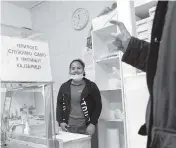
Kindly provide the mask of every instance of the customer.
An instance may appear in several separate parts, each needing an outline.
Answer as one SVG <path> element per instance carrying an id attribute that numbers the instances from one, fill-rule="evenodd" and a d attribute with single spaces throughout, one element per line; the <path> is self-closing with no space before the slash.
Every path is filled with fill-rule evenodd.
<path id="1" fill-rule="evenodd" d="M 148 134 L 148 139 L 147 148 L 176 148 L 176 85 L 176 28 L 176 2 L 172 1 L 159 1 L 156 9 L 151 38 L 151 43 L 146 42 L 130 36 L 123 23 L 114 21 L 111 21 L 111 23 L 116 24 L 120 29 L 121 33 L 117 35 L 118 34 L 112 34 L 115 40 L 114 40 L 113 44 L 120 48 L 124 53 L 122 60 L 123 61 L 133 66 L 146 72 L 147 74 L 147 82 L 150 95 L 149 103 L 147 108 L 146 129 L 143 125 L 139 133 L 143 135 Z"/>
<path id="2" fill-rule="evenodd" d="M 78 59 L 74 59 L 70 64 L 69 70 L 71 79 L 61 85 L 58 95 L 57 100 L 56 118 L 63 131 L 66 131 L 74 133 L 87 134 L 92 135 L 95 133 L 96 127 L 102 108 L 101 96 L 98 88 L 96 84 L 85 78 L 85 70 L 84 72 L 85 65 L 82 60 Z"/>

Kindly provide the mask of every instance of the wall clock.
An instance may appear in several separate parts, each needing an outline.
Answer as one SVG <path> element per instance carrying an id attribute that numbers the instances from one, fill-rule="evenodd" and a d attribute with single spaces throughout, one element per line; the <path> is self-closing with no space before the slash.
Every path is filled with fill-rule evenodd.
<path id="1" fill-rule="evenodd" d="M 89 14 L 87 10 L 83 8 L 79 8 L 75 10 L 72 16 L 72 25 L 74 29 L 79 31 L 85 28 L 87 25 L 89 21 Z"/>

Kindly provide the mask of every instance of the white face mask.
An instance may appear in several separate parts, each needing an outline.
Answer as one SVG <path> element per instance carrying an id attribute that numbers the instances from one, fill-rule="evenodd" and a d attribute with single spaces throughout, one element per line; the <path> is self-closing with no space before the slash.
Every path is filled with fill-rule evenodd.
<path id="1" fill-rule="evenodd" d="M 72 79 L 76 81 L 78 81 L 82 80 L 84 76 L 82 75 L 84 74 L 79 74 L 71 75 L 73 74 L 70 75 L 71 79 Z"/>

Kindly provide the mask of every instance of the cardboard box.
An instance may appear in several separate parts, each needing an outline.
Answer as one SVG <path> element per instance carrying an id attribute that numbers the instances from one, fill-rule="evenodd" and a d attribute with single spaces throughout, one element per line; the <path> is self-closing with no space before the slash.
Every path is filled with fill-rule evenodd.
<path id="1" fill-rule="evenodd" d="M 148 18 L 144 19 L 141 20 L 136 22 L 136 29 L 137 33 L 138 33 L 148 30 Z"/>
<path id="2" fill-rule="evenodd" d="M 153 7 L 149 9 L 149 16 L 154 16 L 156 9 L 156 7 Z"/>

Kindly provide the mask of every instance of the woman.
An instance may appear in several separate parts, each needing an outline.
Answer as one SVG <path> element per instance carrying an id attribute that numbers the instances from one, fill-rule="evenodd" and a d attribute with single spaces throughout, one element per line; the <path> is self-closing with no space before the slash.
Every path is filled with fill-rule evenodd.
<path id="1" fill-rule="evenodd" d="M 96 84 L 85 78 L 85 65 L 83 61 L 79 59 L 75 59 L 77 60 L 73 60 L 70 64 L 69 70 L 70 76 L 70 80 L 69 80 L 61 85 L 58 95 L 57 99 L 56 118 L 59 124 L 63 131 L 66 131 L 74 133 L 86 134 L 93 135 L 95 132 L 95 127 L 98 121 L 101 112 L 102 106 L 100 93 L 98 88 Z"/>

